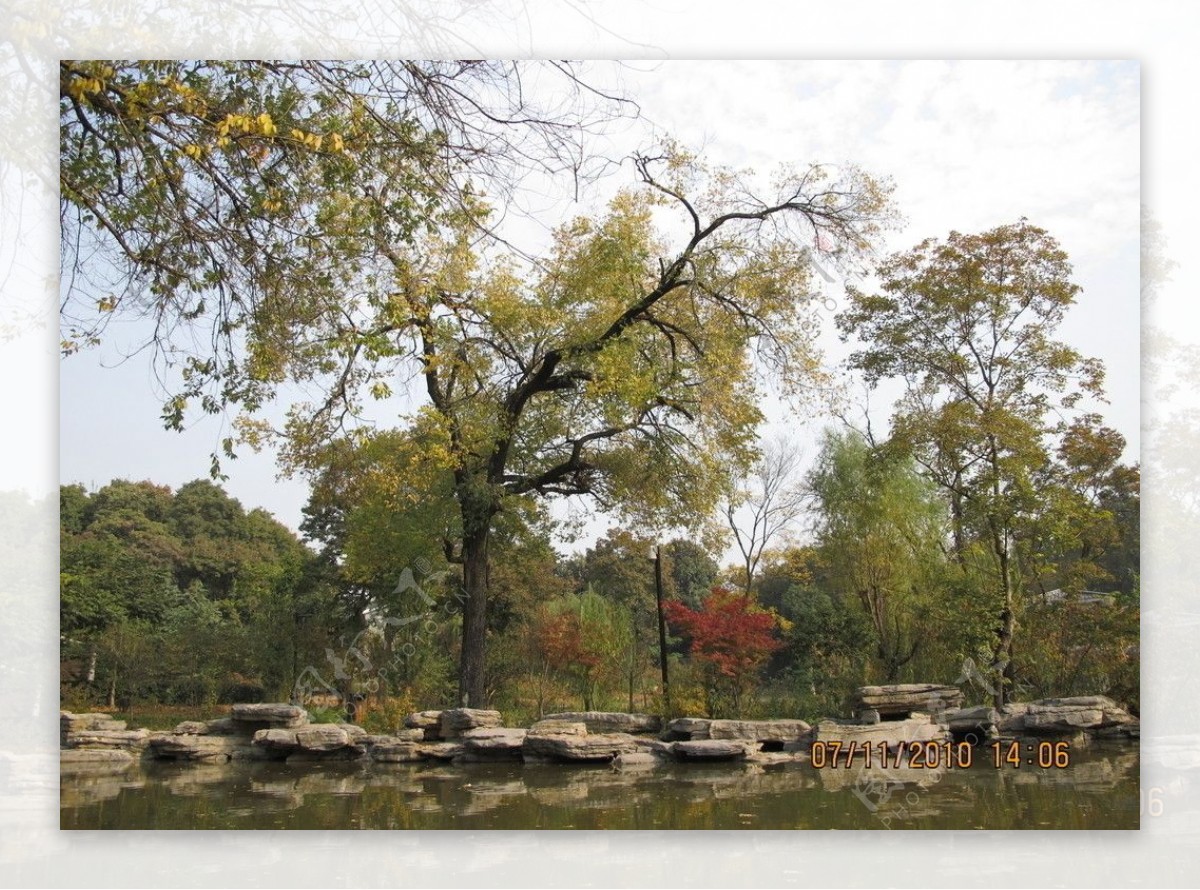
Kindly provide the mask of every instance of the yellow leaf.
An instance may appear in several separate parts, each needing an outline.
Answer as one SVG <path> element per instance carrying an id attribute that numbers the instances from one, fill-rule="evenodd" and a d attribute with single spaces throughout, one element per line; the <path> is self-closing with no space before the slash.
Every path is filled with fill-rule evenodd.
<path id="1" fill-rule="evenodd" d="M 269 137 L 275 135 L 276 131 L 276 127 L 270 115 L 264 112 L 258 116 L 257 120 L 263 135 Z"/>

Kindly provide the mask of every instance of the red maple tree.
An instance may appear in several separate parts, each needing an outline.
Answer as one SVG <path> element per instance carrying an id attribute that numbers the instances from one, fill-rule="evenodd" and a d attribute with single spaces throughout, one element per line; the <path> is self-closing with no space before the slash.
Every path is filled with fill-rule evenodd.
<path id="1" fill-rule="evenodd" d="M 770 655 L 781 647 L 782 643 L 775 637 L 776 617 L 758 607 L 749 595 L 723 587 L 714 587 L 697 611 L 678 601 L 664 602 L 666 616 L 673 629 L 681 631 L 688 640 L 690 656 L 705 666 L 710 716 L 718 709 L 717 696 L 724 689 L 731 695 L 734 712 L 739 711 L 744 694 Z"/>

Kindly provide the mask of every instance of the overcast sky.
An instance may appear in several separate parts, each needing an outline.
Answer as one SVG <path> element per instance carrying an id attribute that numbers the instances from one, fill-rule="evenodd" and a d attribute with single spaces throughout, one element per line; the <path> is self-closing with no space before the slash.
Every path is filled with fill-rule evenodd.
<path id="1" fill-rule="evenodd" d="M 903 250 L 929 236 L 943 237 L 951 231 L 976 232 L 1025 217 L 1054 235 L 1070 255 L 1082 293 L 1059 335 L 1086 354 L 1101 358 L 1108 368 L 1106 419 L 1130 440 L 1129 459 L 1136 459 L 1139 437 L 1139 67 L 1132 62 L 630 62 L 615 74 L 641 106 L 644 122 L 613 140 L 618 149 L 645 145 L 652 132 L 669 133 L 714 163 L 767 171 L 783 162 L 853 162 L 896 183 L 895 199 L 907 225 L 888 239 L 887 250 Z M 109 349 L 71 357 L 61 364 L 60 479 L 96 488 L 114 478 L 147 479 L 175 486 L 207 474 L 210 454 L 224 434 L 216 420 L 204 419 L 184 434 L 163 432 L 150 369 L 144 357 L 118 363 Z M 273 456 L 248 454 L 227 466 L 227 489 L 248 507 L 263 506 L 295 529 L 308 492 L 302 481 L 277 481 Z M 775 427 L 785 426 L 810 455 L 825 418 L 795 418 L 772 406 Z M 825 336 L 832 360 L 838 358 L 837 338 Z M 826 296 L 838 301 L 841 285 L 829 285 Z M 554 225 L 563 211 L 555 208 L 546 225 Z M 629 166 L 615 176 L 630 181 Z M 885 404 L 875 406 L 879 417 L 887 416 Z"/>

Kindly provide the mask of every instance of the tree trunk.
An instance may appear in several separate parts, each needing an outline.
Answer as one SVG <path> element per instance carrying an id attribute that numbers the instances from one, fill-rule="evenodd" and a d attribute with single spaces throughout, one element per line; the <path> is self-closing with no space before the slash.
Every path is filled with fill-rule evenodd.
<path id="1" fill-rule="evenodd" d="M 465 707 L 482 708 L 488 706 L 485 675 L 487 599 L 489 591 L 488 568 L 488 549 L 490 533 L 490 519 L 480 522 L 476 520 L 476 527 L 464 535 L 462 552 L 464 593 L 461 654 L 459 677 L 459 704 Z"/>

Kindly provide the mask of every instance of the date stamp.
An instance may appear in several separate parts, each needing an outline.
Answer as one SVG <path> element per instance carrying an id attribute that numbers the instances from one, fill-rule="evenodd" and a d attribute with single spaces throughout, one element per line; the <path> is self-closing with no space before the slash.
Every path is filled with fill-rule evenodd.
<path id="1" fill-rule="evenodd" d="M 967 741 L 912 741 L 861 743 L 854 741 L 813 741 L 810 751 L 810 765 L 817 769 L 865 767 L 924 769 L 969 769 L 976 761 L 976 754 L 980 747 L 990 749 L 991 757 L 981 756 L 979 762 L 989 762 L 997 769 L 1028 767 L 1043 769 L 1066 769 L 1071 764 L 1071 744 L 1066 741 L 995 741 L 981 747 Z"/>

